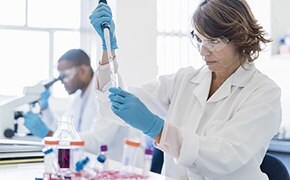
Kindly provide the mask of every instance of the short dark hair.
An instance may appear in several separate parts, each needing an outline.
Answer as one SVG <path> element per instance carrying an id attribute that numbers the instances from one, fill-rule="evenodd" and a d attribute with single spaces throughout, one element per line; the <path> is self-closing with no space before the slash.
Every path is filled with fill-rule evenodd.
<path id="1" fill-rule="evenodd" d="M 271 42 L 271 39 L 266 39 L 264 30 L 258 23 L 253 14 L 246 0 L 203 0 L 195 12 L 193 16 L 193 24 L 199 33 L 206 37 L 211 38 L 216 38 L 223 37 L 227 38 L 237 47 L 242 63 L 247 62 L 251 62 L 258 58 L 259 53 L 262 49 L 261 47 L 261 43 L 265 44 Z"/>
<path id="2" fill-rule="evenodd" d="M 87 53 L 80 49 L 73 49 L 69 50 L 65 53 L 59 58 L 58 62 L 64 61 L 68 61 L 72 63 L 74 66 L 78 66 L 83 65 L 91 66 L 90 58 L 87 54 Z"/>

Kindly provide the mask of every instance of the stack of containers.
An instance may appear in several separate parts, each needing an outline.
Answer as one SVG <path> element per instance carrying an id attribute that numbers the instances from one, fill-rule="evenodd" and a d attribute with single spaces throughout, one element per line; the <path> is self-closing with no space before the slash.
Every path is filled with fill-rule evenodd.
<path id="1" fill-rule="evenodd" d="M 58 124 L 58 127 L 56 131 L 51 139 L 53 139 L 54 140 L 49 143 L 53 142 L 53 145 L 56 152 L 56 156 L 58 167 L 59 165 L 58 174 L 63 177 L 73 176 L 73 175 L 76 171 L 76 166 L 77 162 L 81 160 L 83 157 L 83 150 L 84 142 L 80 137 L 76 131 L 73 125 L 73 118 L 70 116 L 65 116 L 60 119 L 60 120 Z"/>
<path id="2" fill-rule="evenodd" d="M 59 141 L 56 139 L 52 137 L 45 137 L 44 140 L 45 148 L 43 149 L 44 155 L 44 170 L 43 179 L 45 180 L 49 180 L 54 177 L 53 176 L 53 175 L 58 173 L 59 169 L 59 166 L 57 162 L 57 148 Z"/>

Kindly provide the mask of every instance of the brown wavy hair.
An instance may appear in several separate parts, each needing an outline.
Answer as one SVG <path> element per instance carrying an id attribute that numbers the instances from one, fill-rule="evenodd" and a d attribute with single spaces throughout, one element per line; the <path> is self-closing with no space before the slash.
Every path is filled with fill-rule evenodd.
<path id="1" fill-rule="evenodd" d="M 261 44 L 271 43 L 272 39 L 265 39 L 265 32 L 261 26 L 257 22 L 248 4 L 245 0 L 203 0 L 199 5 L 193 15 L 192 20 L 194 26 L 199 33 L 208 38 L 217 38 L 224 37 L 229 39 L 237 48 L 239 53 L 241 64 L 247 62 L 251 62 L 258 58 L 259 53 L 262 49 Z"/>

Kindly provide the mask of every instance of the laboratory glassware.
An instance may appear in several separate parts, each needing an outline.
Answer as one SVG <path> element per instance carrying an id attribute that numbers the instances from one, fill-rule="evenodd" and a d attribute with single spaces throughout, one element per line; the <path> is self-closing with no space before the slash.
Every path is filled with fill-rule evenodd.
<path id="1" fill-rule="evenodd" d="M 138 150 L 141 146 L 141 143 L 139 141 L 135 141 L 130 139 L 125 139 L 123 149 L 122 166 L 122 173 L 126 174 L 127 173 L 133 173 L 135 165 L 136 165 L 136 158 Z"/>
<path id="2" fill-rule="evenodd" d="M 101 145 L 100 148 L 100 152 L 97 157 L 96 160 L 96 167 L 95 167 L 97 172 L 100 173 L 98 172 L 104 171 L 109 169 L 108 154 L 107 155 L 108 147 L 107 145 Z"/>
<path id="3" fill-rule="evenodd" d="M 57 148 L 59 141 L 56 139 L 52 137 L 45 137 L 44 140 L 44 144 L 45 146 L 43 150 L 44 156 L 44 170 L 43 179 L 46 180 L 50 180 L 54 175 L 58 173 L 59 169 L 59 166 L 57 162 Z"/>
<path id="4" fill-rule="evenodd" d="M 58 163 L 60 168 L 60 172 L 66 174 L 68 174 L 72 172 L 75 172 L 75 166 L 78 161 L 82 159 L 84 142 L 80 137 L 76 131 L 74 126 L 73 125 L 73 117 L 71 116 L 63 116 L 60 120 L 56 131 L 53 136 L 55 138 L 59 140 L 58 147 L 57 145 L 58 159 Z"/>
<path id="5" fill-rule="evenodd" d="M 149 147 L 147 149 L 146 147 L 144 154 L 146 155 L 144 155 L 143 170 L 143 175 L 144 177 L 148 177 L 149 175 L 149 174 L 151 167 L 153 154 L 153 150 Z"/>

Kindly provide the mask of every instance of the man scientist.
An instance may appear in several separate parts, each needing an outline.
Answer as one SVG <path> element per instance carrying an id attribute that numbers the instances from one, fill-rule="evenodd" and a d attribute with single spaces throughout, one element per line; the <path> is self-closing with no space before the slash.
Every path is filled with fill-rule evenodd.
<path id="1" fill-rule="evenodd" d="M 85 150 L 94 153 L 98 153 L 100 147 L 103 143 L 109 146 L 109 157 L 114 160 L 121 161 L 120 151 L 122 150 L 123 144 L 123 139 L 128 136 L 128 127 L 121 126 L 106 120 L 101 119 L 98 112 L 98 104 L 96 100 L 94 91 L 95 83 L 94 73 L 91 64 L 89 56 L 81 49 L 71 49 L 65 53 L 59 58 L 57 66 L 60 75 L 64 75 L 64 77 L 61 81 L 69 95 L 75 95 L 74 99 L 72 103 L 65 114 L 72 116 L 74 119 L 74 125 L 80 136 L 85 142 Z M 41 113 L 38 114 L 31 112 L 26 113 L 24 117 L 26 126 L 32 134 L 38 137 L 43 138 L 47 136 L 52 136 L 57 127 L 57 123 L 59 118 L 53 111 L 48 102 L 50 95 L 50 91 L 48 90 L 41 94 L 41 98 L 39 102 L 41 109 Z"/>

